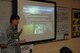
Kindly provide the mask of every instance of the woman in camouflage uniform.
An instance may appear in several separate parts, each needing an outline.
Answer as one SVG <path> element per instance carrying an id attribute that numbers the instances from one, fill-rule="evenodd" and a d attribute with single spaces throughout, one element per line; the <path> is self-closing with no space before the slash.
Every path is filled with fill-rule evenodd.
<path id="1" fill-rule="evenodd" d="M 17 28 L 19 21 L 20 17 L 17 15 L 12 15 L 10 19 L 10 24 L 8 28 L 7 29 L 7 35 L 8 39 L 7 48 L 6 47 L 7 51 L 2 51 L 2 53 L 21 53 L 21 50 L 19 42 L 19 37 L 22 31 L 22 29 L 19 33 L 17 30 Z"/>

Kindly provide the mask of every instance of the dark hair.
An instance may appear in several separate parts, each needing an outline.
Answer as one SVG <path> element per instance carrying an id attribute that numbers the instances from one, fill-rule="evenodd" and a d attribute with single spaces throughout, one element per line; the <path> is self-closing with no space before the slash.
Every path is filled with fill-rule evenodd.
<path id="1" fill-rule="evenodd" d="M 63 47 L 61 48 L 59 53 L 72 53 L 72 50 L 67 47 Z"/>
<path id="2" fill-rule="evenodd" d="M 21 18 L 16 14 L 12 15 L 11 14 L 10 21 L 11 25 L 12 24 L 12 20 L 19 19 Z"/>

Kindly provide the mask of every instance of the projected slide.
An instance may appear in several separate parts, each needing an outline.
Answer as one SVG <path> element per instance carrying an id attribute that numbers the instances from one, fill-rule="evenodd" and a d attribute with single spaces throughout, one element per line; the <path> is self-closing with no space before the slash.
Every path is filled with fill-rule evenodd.
<path id="1" fill-rule="evenodd" d="M 25 1 L 22 0 L 17 1 L 19 2 L 18 5 L 18 14 L 19 14 L 21 18 L 20 22 L 19 27 L 21 26 L 23 30 L 22 34 L 21 35 L 20 39 L 26 39 L 26 42 L 39 41 L 53 39 L 55 38 L 55 4 L 53 3 L 54 4 L 50 3 L 42 2 L 33 1 L 29 1 L 23 0 Z M 46 6 L 47 5 L 49 6 Z"/>

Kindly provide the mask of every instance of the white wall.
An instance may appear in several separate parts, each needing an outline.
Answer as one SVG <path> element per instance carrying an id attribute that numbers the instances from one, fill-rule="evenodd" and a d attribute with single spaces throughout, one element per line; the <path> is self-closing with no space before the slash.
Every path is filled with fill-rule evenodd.
<path id="1" fill-rule="evenodd" d="M 5 29 L 9 22 L 9 20 L 11 13 L 11 2 L 5 1 L 0 1 L 0 30 L 1 28 Z"/>

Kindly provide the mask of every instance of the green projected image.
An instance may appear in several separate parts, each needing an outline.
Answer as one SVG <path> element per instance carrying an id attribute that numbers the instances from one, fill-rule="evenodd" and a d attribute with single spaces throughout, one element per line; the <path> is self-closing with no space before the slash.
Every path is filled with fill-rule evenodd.
<path id="1" fill-rule="evenodd" d="M 24 25 L 23 28 L 23 33 L 29 35 L 29 34 L 33 34 L 33 25 L 31 24 L 27 25 Z"/>
<path id="2" fill-rule="evenodd" d="M 44 24 L 30 24 L 28 25 L 24 25 L 23 28 L 23 33 L 28 35 L 33 34 L 40 34 L 44 33 Z"/>
<path id="3" fill-rule="evenodd" d="M 34 34 L 32 35 L 37 34 L 45 34 L 46 33 L 47 35 L 48 31 L 52 31 L 52 27 L 51 30 L 49 27 L 50 25 L 43 24 L 37 23 L 38 24 L 34 23 L 36 24 L 32 24 L 24 25 L 23 28 L 23 33 L 29 35 Z"/>

